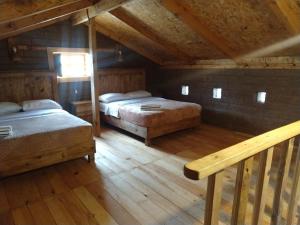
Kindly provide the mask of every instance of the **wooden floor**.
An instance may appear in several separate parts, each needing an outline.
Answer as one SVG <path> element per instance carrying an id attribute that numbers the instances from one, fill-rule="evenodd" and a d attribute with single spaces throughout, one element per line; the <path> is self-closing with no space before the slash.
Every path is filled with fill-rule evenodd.
<path id="1" fill-rule="evenodd" d="M 135 225 L 147 224 L 176 225 L 203 224 L 204 199 L 206 191 L 206 180 L 200 181 L 192 181 L 185 178 L 182 173 L 182 167 L 186 162 L 200 157 L 236 143 L 249 137 L 245 135 L 206 125 L 198 128 L 177 133 L 155 139 L 151 147 L 145 146 L 142 141 L 130 137 L 110 128 L 105 128 L 101 138 L 97 139 L 97 151 L 95 164 L 90 164 L 84 159 L 76 160 L 5 179 L 0 182 L 0 224 L 34 224 L 39 225 L 48 224 L 66 224 Z M 233 187 L 235 176 L 235 168 L 226 171 L 224 191 L 220 224 L 229 224 L 230 218 L 228 214 L 231 210 Z M 251 213 L 249 211 L 249 222 Z M 251 212 L 251 202 L 249 208 Z"/>

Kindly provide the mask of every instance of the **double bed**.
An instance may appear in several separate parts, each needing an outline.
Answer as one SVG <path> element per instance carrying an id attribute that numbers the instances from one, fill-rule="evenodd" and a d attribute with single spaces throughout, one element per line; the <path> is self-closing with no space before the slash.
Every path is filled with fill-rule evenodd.
<path id="1" fill-rule="evenodd" d="M 92 125 L 78 118 L 59 108 L 52 109 L 39 109 L 5 114 L 0 116 L 0 126 L 8 126 L 12 127 L 12 135 L 0 138 L 0 178 L 50 165 L 68 160 L 86 156 L 93 158 L 95 150 L 95 146 L 92 133 Z M 25 74 L 5 73 L 0 74 L 0 102 L 12 102 L 19 103 L 26 100 L 47 99 L 55 99 L 55 94 L 56 88 L 52 86 L 57 84 L 52 79 L 56 79 L 56 75 L 52 73 L 40 72 L 30 72 Z"/>
<path id="2" fill-rule="evenodd" d="M 153 138 L 177 131 L 198 126 L 201 119 L 201 106 L 194 103 L 176 101 L 158 97 L 152 97 L 150 93 L 143 91 L 145 88 L 145 74 L 143 70 L 126 70 L 107 70 L 104 72 L 100 73 L 100 90 L 103 90 L 100 94 L 100 108 L 102 120 L 114 126 L 122 129 L 141 137 L 145 139 L 145 144 L 150 145 Z M 124 99 L 119 100 L 118 98 L 112 101 L 101 101 L 101 96 L 117 92 L 119 94 L 124 94 Z M 159 106 L 159 108 L 152 109 L 152 108 L 143 109 L 144 106 Z M 132 93 L 138 93 L 137 97 Z M 140 95 L 141 93 L 145 93 L 145 95 Z"/>

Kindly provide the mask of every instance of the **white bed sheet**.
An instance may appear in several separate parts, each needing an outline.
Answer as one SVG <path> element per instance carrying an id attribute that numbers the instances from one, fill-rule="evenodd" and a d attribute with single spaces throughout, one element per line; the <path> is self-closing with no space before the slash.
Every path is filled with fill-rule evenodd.
<path id="1" fill-rule="evenodd" d="M 167 99 L 156 97 L 145 97 L 147 98 L 142 98 L 125 100 L 108 103 L 106 103 L 100 102 L 100 111 L 102 112 L 106 115 L 112 116 L 118 118 L 120 118 L 119 111 L 120 107 L 127 105 L 138 103 L 146 103 L 149 101 L 158 100 L 163 101 Z"/>
<path id="2" fill-rule="evenodd" d="M 41 133 L 45 133 L 68 129 L 73 128 L 85 126 L 92 126 L 89 123 L 77 117 L 76 117 L 65 111 L 60 109 L 50 109 L 45 110 L 36 110 L 25 112 L 21 112 L 4 115 L 0 117 L 0 126 L 12 126 L 13 131 L 13 135 L 3 138 L 6 139 L 10 139 L 22 137 L 36 134 Z"/>

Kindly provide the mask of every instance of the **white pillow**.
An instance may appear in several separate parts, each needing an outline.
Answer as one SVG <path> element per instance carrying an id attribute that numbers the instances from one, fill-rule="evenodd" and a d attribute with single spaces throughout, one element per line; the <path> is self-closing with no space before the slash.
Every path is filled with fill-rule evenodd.
<path id="1" fill-rule="evenodd" d="M 44 109 L 62 109 L 61 105 L 54 101 L 49 99 L 43 99 L 39 100 L 31 100 L 25 101 L 22 103 L 22 107 L 23 111 L 28 111 Z"/>
<path id="2" fill-rule="evenodd" d="M 125 100 L 129 99 L 129 97 L 124 94 L 120 93 L 109 93 L 101 95 L 100 94 L 99 99 L 100 101 L 106 103 L 108 103 L 116 101 Z"/>
<path id="3" fill-rule="evenodd" d="M 130 99 L 138 98 L 151 97 L 152 95 L 152 94 L 144 90 L 137 90 L 139 91 L 135 91 L 126 93 L 127 94 L 125 95 L 130 97 Z"/>
<path id="4" fill-rule="evenodd" d="M 11 102 L 0 102 L 0 115 L 4 115 L 6 114 L 19 112 L 22 108 L 21 106 L 15 103 Z"/>

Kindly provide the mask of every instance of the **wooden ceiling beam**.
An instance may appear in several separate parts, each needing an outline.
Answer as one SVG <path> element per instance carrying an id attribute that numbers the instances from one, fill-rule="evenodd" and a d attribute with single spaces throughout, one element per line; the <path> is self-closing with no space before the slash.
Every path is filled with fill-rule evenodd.
<path id="1" fill-rule="evenodd" d="M 291 32 L 293 34 L 299 34 L 300 32 L 300 6 L 298 6 L 295 0 L 266 0 L 269 6 L 277 17 L 282 21 Z"/>
<path id="2" fill-rule="evenodd" d="M 188 55 L 177 47 L 177 45 L 170 42 L 162 38 L 150 27 L 138 18 L 124 8 L 123 7 L 119 7 L 115 9 L 110 11 L 111 14 L 119 19 L 138 32 L 152 41 L 158 44 L 162 47 L 167 51 L 174 55 L 176 58 L 181 59 L 185 61 L 190 63 L 194 61 L 191 56 Z"/>
<path id="3" fill-rule="evenodd" d="M 167 62 L 159 68 L 164 69 L 296 69 L 300 70 L 300 57 L 259 57 L 257 58 L 245 58 L 240 60 L 239 63 L 231 59 L 227 59 L 205 60 L 198 60 L 195 64 L 191 65 L 186 65 L 179 62 Z"/>
<path id="4" fill-rule="evenodd" d="M 42 28 L 59 22 L 66 20 L 70 18 L 70 15 L 65 15 L 67 16 L 58 17 L 54 19 L 46 21 L 36 24 L 32 26 L 30 26 L 20 30 L 6 34 L 0 34 L 0 40 L 14 36 L 27 32 L 33 30 Z"/>
<path id="5" fill-rule="evenodd" d="M 131 0 L 101 0 L 101 1 L 94 5 L 88 8 L 88 10 L 83 10 L 74 15 L 72 19 L 72 24 L 75 25 L 76 25 L 87 22 L 89 19 L 90 18 L 96 17 L 98 14 L 109 11 L 121 6 L 123 4 L 130 1 Z"/>
<path id="6" fill-rule="evenodd" d="M 80 0 L 82 1 L 77 1 L 70 4 L 66 5 L 56 8 L 37 14 L 9 22 L 0 24 L 0 39 L 2 39 L 35 29 L 40 28 L 47 25 L 52 24 L 52 20 L 56 22 L 61 20 L 58 18 L 62 17 L 66 18 L 67 15 L 71 15 L 73 13 L 88 7 L 92 4 L 90 0 Z"/>
<path id="7" fill-rule="evenodd" d="M 31 16 L 44 12 L 48 10 L 55 9 L 63 6 L 67 6 L 73 3 L 80 2 L 83 0 L 42 0 L 44 1 L 37 0 L 33 0 L 27 1 L 29 0 L 21 1 L 11 0 L 7 0 L 5 1 L 1 1 L 0 4 L 0 24 L 9 22 L 30 16 Z M 89 0 L 91 6 L 92 4 L 96 2 L 92 0 Z"/>
<path id="8" fill-rule="evenodd" d="M 118 30 L 114 30 L 104 26 L 104 24 L 100 24 L 102 25 L 96 23 L 96 25 L 95 26 L 97 31 L 120 43 L 126 47 L 138 53 L 143 56 L 160 65 L 163 65 L 163 60 L 152 54 L 151 54 L 148 52 L 143 48 L 136 46 L 132 41 L 128 40 L 127 40 L 126 36 L 122 35 Z"/>
<path id="9" fill-rule="evenodd" d="M 233 59 L 237 57 L 238 55 L 236 51 L 230 47 L 229 42 L 224 38 L 218 34 L 214 32 L 209 29 L 207 24 L 205 24 L 205 20 L 201 19 L 193 9 L 187 5 L 182 3 L 180 0 L 161 0 L 162 5 L 180 19 L 202 38 L 204 39 L 215 47 L 221 52 Z"/>

